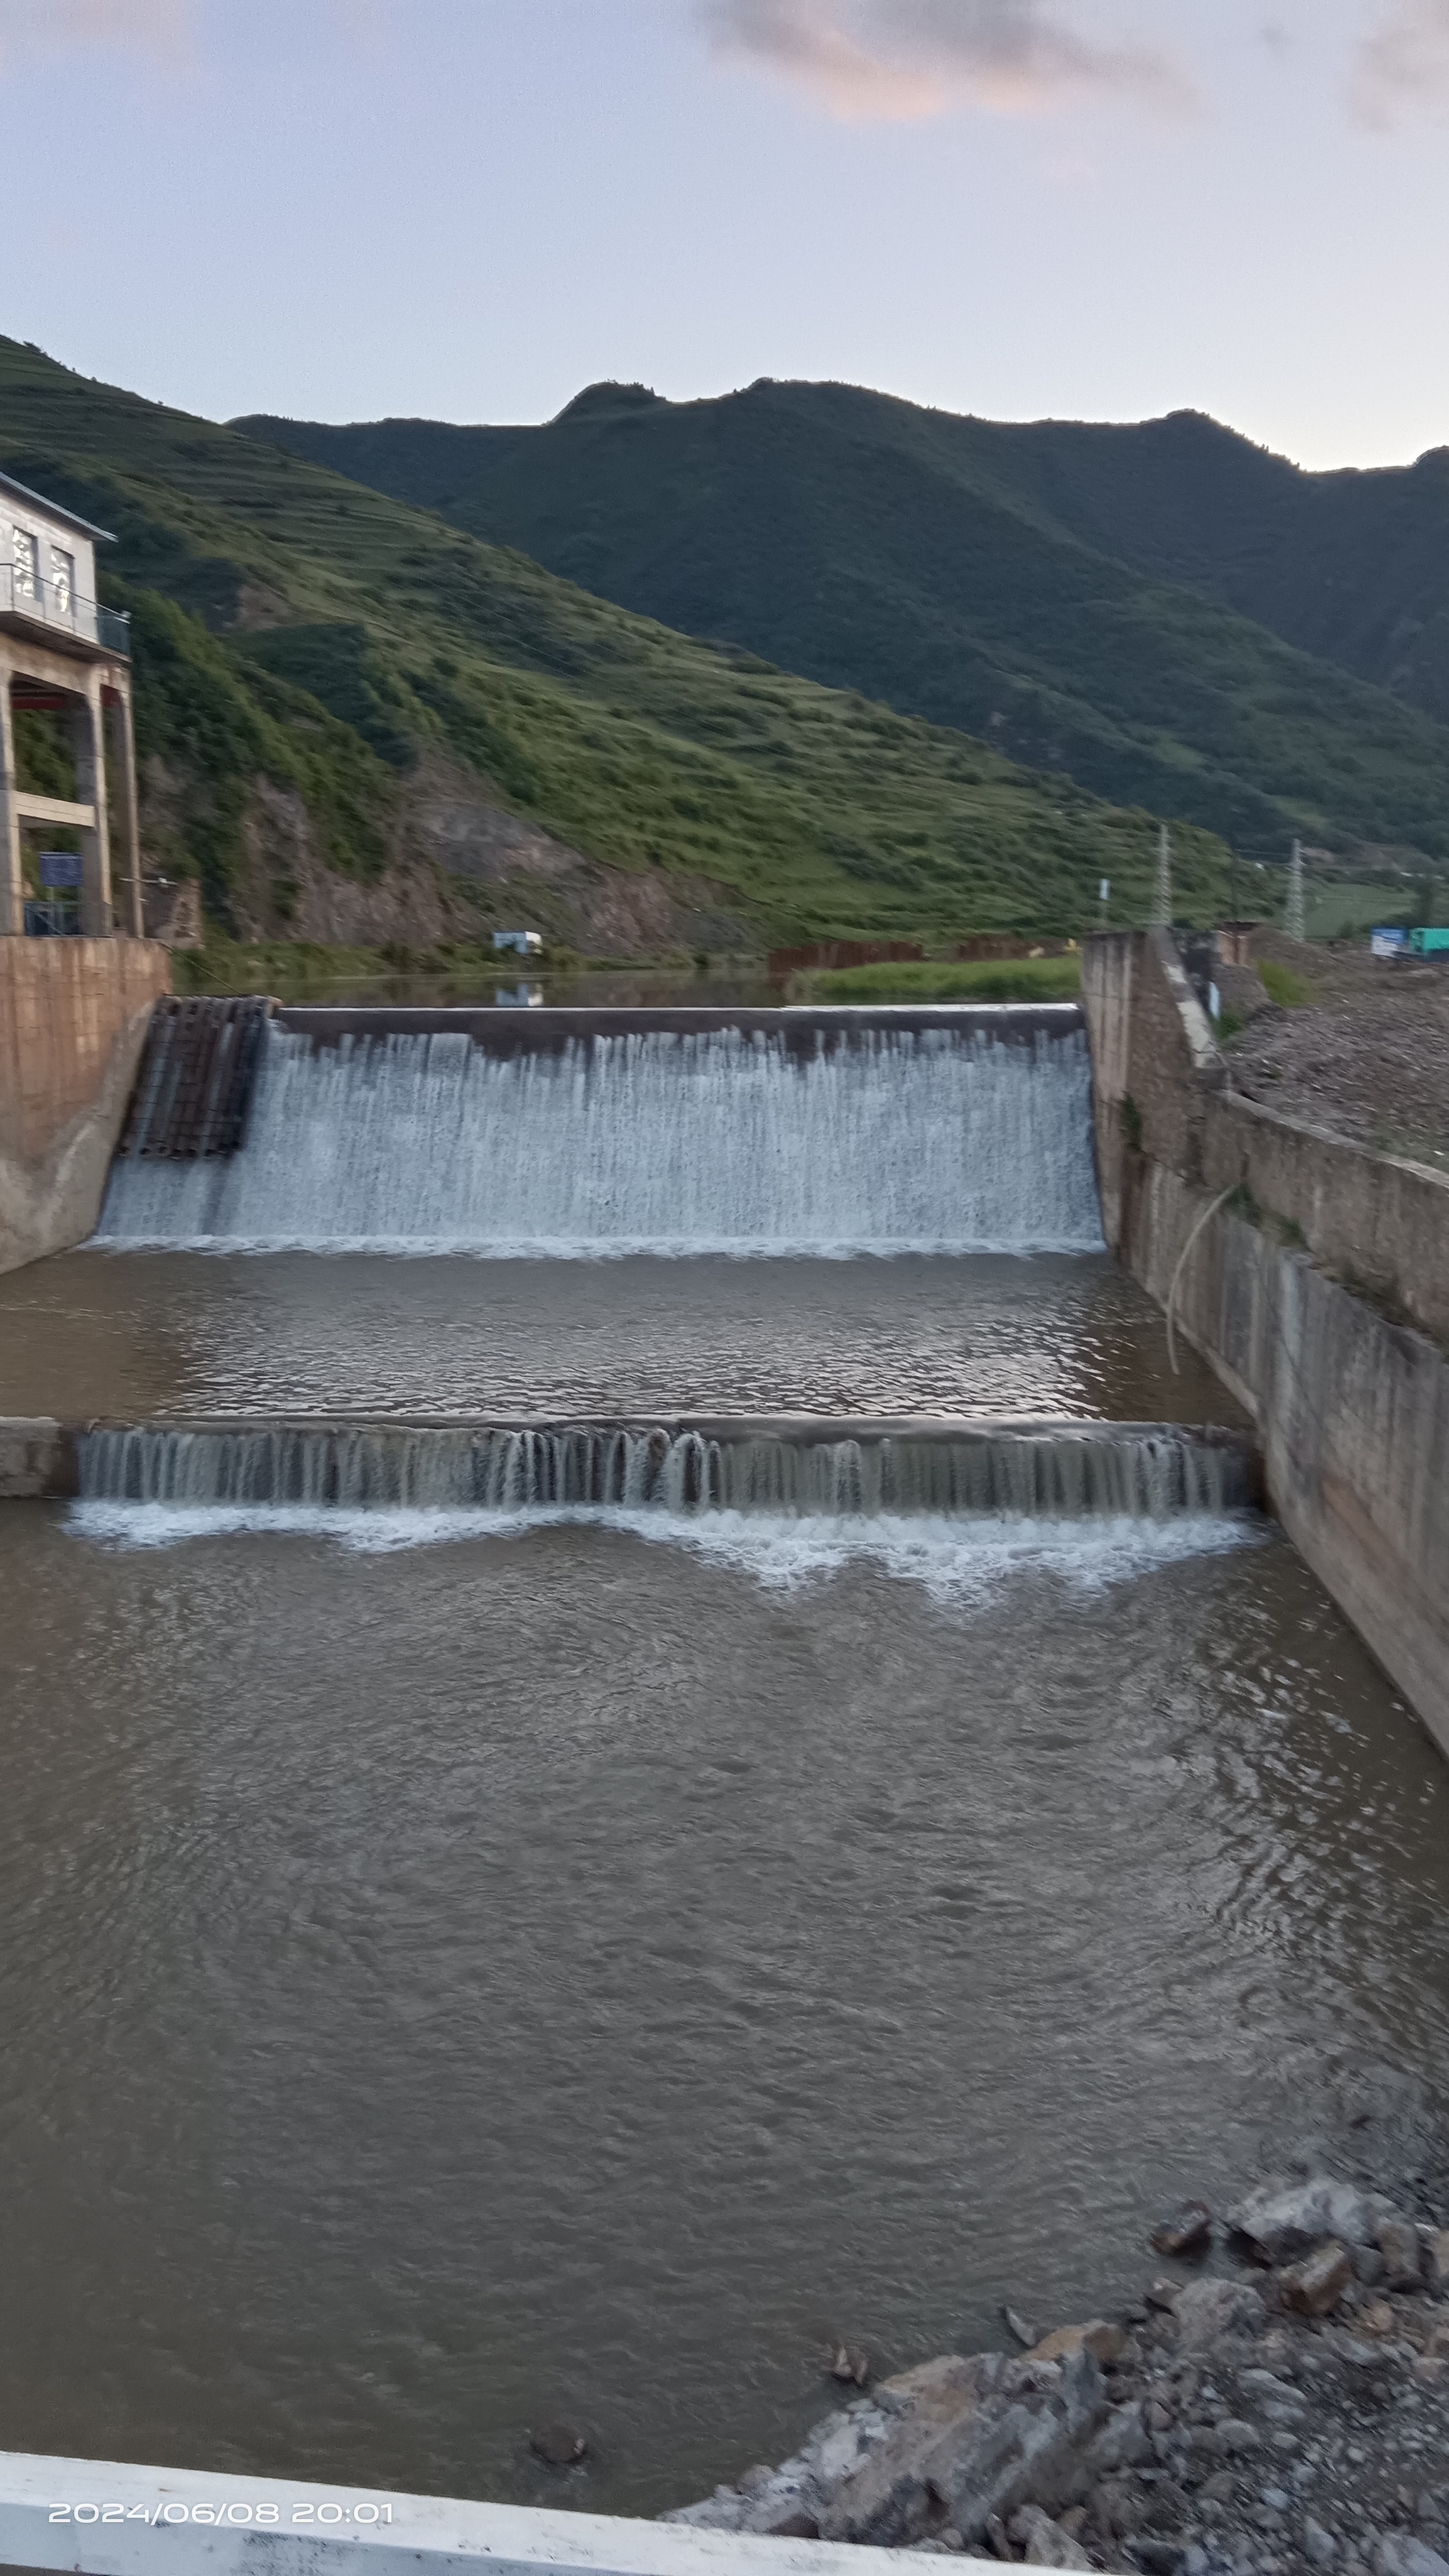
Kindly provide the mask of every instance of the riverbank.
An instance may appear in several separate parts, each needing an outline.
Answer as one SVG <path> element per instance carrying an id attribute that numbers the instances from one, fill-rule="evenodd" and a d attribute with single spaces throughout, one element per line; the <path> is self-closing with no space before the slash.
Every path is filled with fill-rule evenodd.
<path id="1" fill-rule="evenodd" d="M 1449 2554 L 1449 2236 L 1442 2182 L 1407 2176 L 1393 2195 L 1325 2176 L 1257 2190 L 1218 2219 L 1198 2201 L 1155 2226 L 1148 2242 L 1161 2260 L 1134 2304 L 1042 2335 L 1005 2309 L 1008 2351 L 943 2355 L 870 2387 L 814 2427 L 798 2454 L 774 2470 L 763 2466 L 664 2518 L 698 2528 L 986 2555 L 1043 2567 L 1140 2570 L 1140 2576 L 1275 2576 L 1305 2568 L 1339 2576 L 1446 2576 Z M 869 2383 L 869 2356 L 844 2345 L 831 2359 L 840 2380 Z"/>

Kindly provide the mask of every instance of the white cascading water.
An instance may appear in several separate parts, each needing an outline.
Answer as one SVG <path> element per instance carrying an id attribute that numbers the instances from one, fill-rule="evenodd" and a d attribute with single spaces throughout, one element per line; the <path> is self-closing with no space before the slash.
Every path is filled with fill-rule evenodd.
<path id="1" fill-rule="evenodd" d="M 270 1030 L 244 1148 L 229 1160 L 116 1159 L 96 1241 L 100 1246 L 465 1252 L 483 1256 L 904 1251 L 1097 1251 L 1103 1247 L 1091 1146 L 1089 1054 L 1081 1029 L 1004 1041 L 980 1032 L 874 1030 L 806 1054 L 737 1030 L 574 1039 L 560 1050 L 492 1054 L 456 1033 L 315 1045 L 308 1035 Z"/>
<path id="2" fill-rule="evenodd" d="M 894 1433 L 801 1438 L 742 1425 L 732 1436 L 660 1425 L 466 1426 L 278 1423 L 196 1429 L 158 1426 L 92 1430 L 80 1442 L 81 1493 L 87 1501 L 203 1509 L 297 1507 L 312 1511 L 550 1512 L 573 1507 L 823 1517 L 927 1514 L 957 1518 L 1146 1519 L 1231 1512 L 1251 1500 L 1252 1471 L 1243 1445 L 1169 1427 L 1124 1425 L 1085 1433 L 1072 1427 L 935 1436 Z"/>
<path id="3" fill-rule="evenodd" d="M 506 1541 L 565 1524 L 679 1547 L 773 1587 L 792 1587 L 864 1558 L 946 1602 L 972 1602 L 1029 1569 L 1093 1590 L 1187 1557 L 1219 1553 L 1249 1542 L 1254 1476 L 1244 1447 L 1162 1427 L 1118 1426 L 1091 1436 L 1071 1428 L 953 1437 L 788 1438 L 743 1424 L 734 1438 L 662 1425 L 461 1426 L 301 1424 L 98 1430 L 82 1436 L 75 1528 L 96 1541 L 128 1547 L 168 1546 L 248 1532 L 324 1538 L 366 1552 L 451 1542 Z"/>

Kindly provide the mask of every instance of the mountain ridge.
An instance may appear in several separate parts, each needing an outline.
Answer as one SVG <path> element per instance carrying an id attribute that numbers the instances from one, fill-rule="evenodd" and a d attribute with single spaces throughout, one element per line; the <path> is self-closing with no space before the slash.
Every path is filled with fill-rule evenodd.
<path id="1" fill-rule="evenodd" d="M 1314 477 L 1194 411 L 1143 424 L 985 423 L 856 387 L 763 380 L 738 393 L 674 405 L 640 387 L 588 386 L 548 424 L 499 428 L 398 420 L 336 428 L 251 414 L 237 428 L 429 509 L 491 541 L 516 545 L 565 578 L 688 633 L 714 637 L 933 722 L 981 734 L 1019 761 L 1065 772 L 1109 799 L 1182 812 L 1254 854 L 1281 854 L 1294 833 L 1347 852 L 1384 846 L 1443 856 L 1449 839 L 1449 456 L 1431 449 L 1416 466 Z"/>

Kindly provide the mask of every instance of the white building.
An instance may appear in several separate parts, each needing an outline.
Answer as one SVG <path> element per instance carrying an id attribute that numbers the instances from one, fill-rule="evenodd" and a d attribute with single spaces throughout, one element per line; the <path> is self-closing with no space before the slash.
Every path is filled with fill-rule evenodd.
<path id="1" fill-rule="evenodd" d="M 542 953 L 544 943 L 541 935 L 533 931 L 523 930 L 494 931 L 492 936 L 495 952 L 511 952 L 523 956 L 537 955 Z"/>
<path id="2" fill-rule="evenodd" d="M 81 837 L 80 928 L 88 936 L 141 935 L 142 919 L 129 619 L 98 604 L 95 545 L 113 542 L 106 533 L 0 472 L 0 936 L 25 929 L 24 833 L 70 827 Z M 59 713 L 68 720 L 76 767 L 76 795 L 72 801 L 22 792 L 17 784 L 13 714 L 28 709 Z M 112 802 L 119 830 L 122 860 L 112 887 Z"/>

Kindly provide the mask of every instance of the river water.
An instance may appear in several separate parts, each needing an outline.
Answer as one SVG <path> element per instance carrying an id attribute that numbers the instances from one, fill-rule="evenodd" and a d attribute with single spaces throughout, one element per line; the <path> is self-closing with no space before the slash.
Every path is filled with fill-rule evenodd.
<path id="1" fill-rule="evenodd" d="M 839 2332 L 891 2365 L 997 2337 L 1002 2298 L 1046 2323 L 1093 2312 L 1144 2278 L 1148 2221 L 1181 2192 L 1224 2193 L 1321 2135 L 1395 2174 L 1422 2155 L 1449 2050 L 1446 1774 L 1287 1545 L 1264 1530 L 1219 1528 L 1214 1551 L 1133 1555 L 1108 1537 L 1012 1567 L 968 1535 L 930 1561 L 721 1549 L 573 1526 L 380 1555 L 267 1531 L 140 1548 L 86 1536 L 61 1506 L 0 1506 L 0 2015 L 6 2035 L 0 2402 L 9 2446 L 652 2512 L 787 2449 L 828 2399 L 818 2348 Z M 563 2479 L 530 2462 L 525 2428 L 563 2414 L 589 2431 L 595 2458 Z"/>
<path id="2" fill-rule="evenodd" d="M 79 1252 L 0 1278 L 0 1413 L 86 1418 L 343 1409 L 389 1414 L 746 1413 L 1025 1413 L 1128 1420 L 1236 1421 L 1241 1417 L 1207 1368 L 1180 1341 L 1173 1375 L 1161 1315 L 1109 1256 L 913 1256 L 845 1261 L 638 1258 L 596 1263 L 288 1254 L 239 1257 Z"/>

